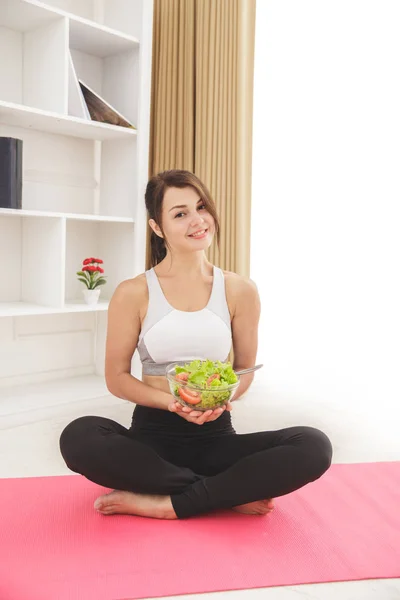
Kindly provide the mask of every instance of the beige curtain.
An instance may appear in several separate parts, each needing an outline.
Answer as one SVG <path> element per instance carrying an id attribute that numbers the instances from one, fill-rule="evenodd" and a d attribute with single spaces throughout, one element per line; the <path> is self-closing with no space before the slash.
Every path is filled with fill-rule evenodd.
<path id="1" fill-rule="evenodd" d="M 255 0 L 154 0 L 153 53 L 149 176 L 168 169 L 178 168 L 192 171 L 207 185 L 215 201 L 221 222 L 221 247 L 219 252 L 215 243 L 208 251 L 208 259 L 221 268 L 249 277 L 252 141 L 253 79 L 255 22 Z M 145 268 L 149 268 L 149 252 Z"/>

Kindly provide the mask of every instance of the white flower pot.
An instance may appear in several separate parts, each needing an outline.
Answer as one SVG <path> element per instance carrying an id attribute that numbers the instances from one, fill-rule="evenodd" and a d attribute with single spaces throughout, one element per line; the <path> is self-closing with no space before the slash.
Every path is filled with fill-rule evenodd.
<path id="1" fill-rule="evenodd" d="M 101 290 L 99 289 L 90 290 L 88 289 L 84 289 L 83 292 L 84 297 L 85 301 L 88 305 L 93 305 L 97 304 L 100 294 Z"/>

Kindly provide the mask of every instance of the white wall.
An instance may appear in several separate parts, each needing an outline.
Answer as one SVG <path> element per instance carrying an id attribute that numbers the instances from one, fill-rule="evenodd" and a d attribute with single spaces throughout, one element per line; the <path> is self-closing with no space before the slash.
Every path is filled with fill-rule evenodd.
<path id="1" fill-rule="evenodd" d="M 258 285 L 262 304 L 258 361 L 265 364 L 262 376 L 269 385 L 270 393 L 292 400 L 329 402 L 358 411 L 376 411 L 390 419 L 398 418 L 400 402 L 400 102 L 400 3 L 396 0 L 257 0 L 255 63 L 251 275 Z"/>

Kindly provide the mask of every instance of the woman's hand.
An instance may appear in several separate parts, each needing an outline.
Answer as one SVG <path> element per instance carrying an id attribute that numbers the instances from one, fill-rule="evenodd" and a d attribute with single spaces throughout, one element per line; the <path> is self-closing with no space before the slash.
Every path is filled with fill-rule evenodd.
<path id="1" fill-rule="evenodd" d="M 176 401 L 172 401 L 168 406 L 168 410 L 177 414 L 186 420 L 193 423 L 200 425 L 204 424 L 206 422 L 214 421 L 221 416 L 221 415 L 225 410 L 230 411 L 232 410 L 232 405 L 230 401 L 225 405 L 213 410 L 201 411 L 196 410 L 182 405 Z"/>

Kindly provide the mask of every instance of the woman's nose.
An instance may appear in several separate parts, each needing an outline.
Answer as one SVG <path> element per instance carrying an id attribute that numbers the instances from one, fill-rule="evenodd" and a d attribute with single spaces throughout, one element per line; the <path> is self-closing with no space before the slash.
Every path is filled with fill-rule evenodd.
<path id="1" fill-rule="evenodd" d="M 194 215 L 191 221 L 191 226 L 194 226 L 198 224 L 202 224 L 204 221 L 204 220 L 201 215 L 197 213 L 198 214 Z"/>

